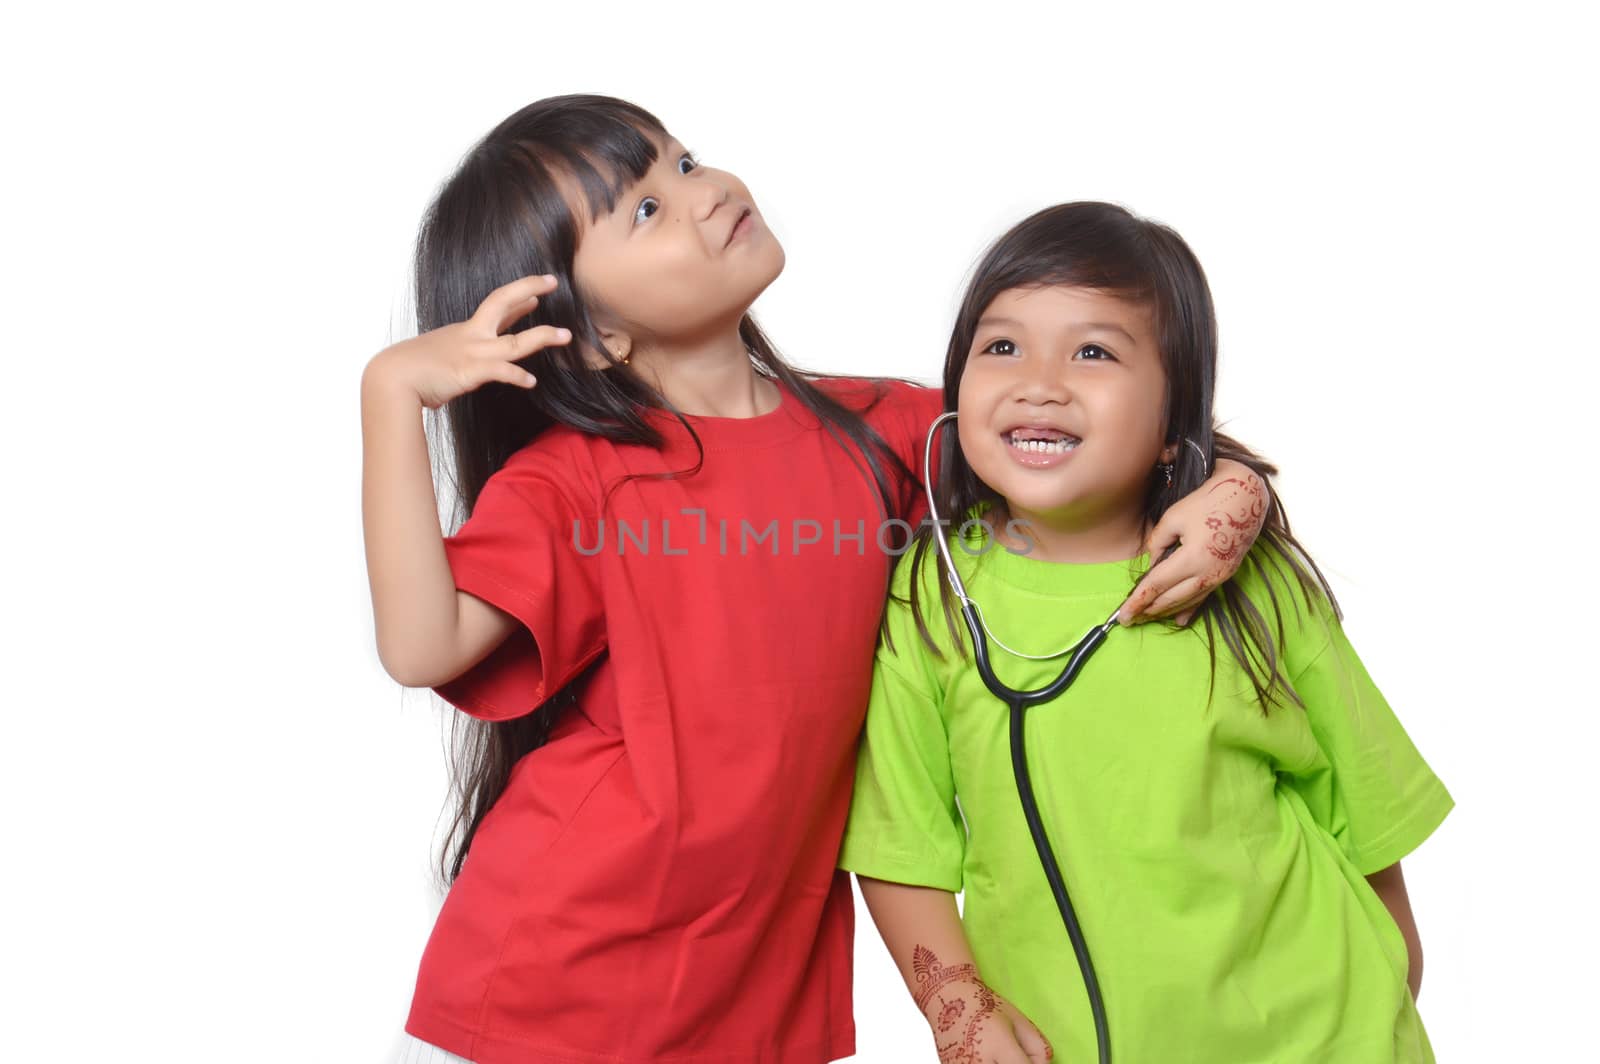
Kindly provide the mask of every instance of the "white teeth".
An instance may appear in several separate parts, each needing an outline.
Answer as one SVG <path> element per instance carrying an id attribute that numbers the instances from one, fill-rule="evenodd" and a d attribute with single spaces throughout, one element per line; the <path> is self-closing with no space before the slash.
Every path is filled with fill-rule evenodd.
<path id="1" fill-rule="evenodd" d="M 1037 439 L 1019 439 L 1013 435 L 1009 440 L 1011 446 L 1019 450 L 1029 453 L 1045 455 L 1066 453 L 1076 448 L 1081 441 L 1070 437 L 1054 441 L 1049 441 Z"/>

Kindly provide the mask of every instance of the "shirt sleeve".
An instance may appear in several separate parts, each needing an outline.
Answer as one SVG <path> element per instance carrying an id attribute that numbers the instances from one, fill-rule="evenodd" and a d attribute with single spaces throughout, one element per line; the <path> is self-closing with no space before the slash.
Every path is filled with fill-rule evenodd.
<path id="1" fill-rule="evenodd" d="M 582 671 L 606 648 L 597 556 L 584 555 L 579 544 L 595 542 L 597 527 L 571 480 L 553 468 L 554 455 L 520 453 L 487 480 L 470 515 L 459 531 L 443 541 L 456 587 L 515 617 L 522 626 L 487 656 L 460 675 L 433 690 L 469 715 L 494 722 L 529 714 Z"/>
<path id="2" fill-rule="evenodd" d="M 1308 763 L 1287 774 L 1290 785 L 1300 793 L 1315 820 L 1330 833 L 1360 872 L 1368 876 L 1397 862 L 1421 845 L 1453 808 L 1453 799 L 1423 758 L 1365 668 L 1331 611 L 1314 610 L 1306 622 L 1309 628 L 1325 630 L 1327 638 L 1306 662 L 1295 662 L 1292 649 L 1284 657 L 1294 687 L 1302 700 L 1317 747 Z M 1297 712 L 1290 704 L 1273 712 Z"/>
<path id="3" fill-rule="evenodd" d="M 927 506 L 922 486 L 923 460 L 928 431 L 932 423 L 943 411 L 943 393 L 941 389 L 895 382 L 896 430 L 890 438 L 898 453 L 911 471 L 915 480 L 907 484 L 908 492 L 903 511 L 904 518 L 914 526 L 926 516 Z M 932 456 L 933 476 L 938 483 L 940 450 L 936 447 Z M 955 429 L 952 423 L 943 430 L 953 437 Z"/>
<path id="4" fill-rule="evenodd" d="M 866 877 L 957 892 L 962 889 L 965 830 L 957 805 L 940 692 L 908 606 L 890 602 L 890 625 L 896 650 L 879 647 L 850 810 L 839 866 Z"/>

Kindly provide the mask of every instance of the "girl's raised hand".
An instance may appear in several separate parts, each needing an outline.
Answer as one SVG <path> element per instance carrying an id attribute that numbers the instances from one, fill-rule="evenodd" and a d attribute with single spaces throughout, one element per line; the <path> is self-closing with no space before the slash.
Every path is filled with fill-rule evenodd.
<path id="1" fill-rule="evenodd" d="M 442 326 L 384 349 L 367 364 L 366 379 L 414 391 L 426 408 L 436 408 L 491 381 L 532 388 L 537 379 L 515 363 L 545 348 L 565 344 L 572 339 L 568 329 L 541 325 L 512 334 L 505 331 L 535 308 L 540 297 L 556 290 L 557 280 L 549 275 L 524 277 L 492 291 L 467 321 Z"/>

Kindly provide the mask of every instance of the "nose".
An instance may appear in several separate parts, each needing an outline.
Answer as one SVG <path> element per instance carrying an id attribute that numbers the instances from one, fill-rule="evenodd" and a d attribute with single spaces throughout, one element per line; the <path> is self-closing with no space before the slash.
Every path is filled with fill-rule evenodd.
<path id="1" fill-rule="evenodd" d="M 1063 362 L 1052 354 L 1045 354 L 1034 357 L 1025 357 L 1020 360 L 1014 391 L 1016 399 L 1020 402 L 1037 405 L 1070 403 L 1071 395 Z"/>
<path id="2" fill-rule="evenodd" d="M 686 177 L 691 181 L 695 196 L 697 220 L 703 221 L 712 216 L 729 198 L 729 191 L 725 183 L 712 174 L 695 171 Z"/>

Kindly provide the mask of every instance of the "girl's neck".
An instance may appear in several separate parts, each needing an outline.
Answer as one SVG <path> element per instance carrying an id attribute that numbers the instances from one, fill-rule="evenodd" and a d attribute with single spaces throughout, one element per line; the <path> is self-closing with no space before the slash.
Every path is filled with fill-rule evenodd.
<path id="1" fill-rule="evenodd" d="M 1003 502 L 995 510 L 994 533 L 1003 546 L 1042 561 L 1066 564 L 1089 564 L 1124 561 L 1138 556 L 1144 550 L 1144 527 L 1141 515 L 1135 512 L 1092 515 L 1042 515 L 1019 510 Z M 1006 525 L 1014 521 L 1019 527 L 1014 531 Z"/>
<path id="2" fill-rule="evenodd" d="M 742 338 L 736 333 L 704 343 L 683 346 L 651 344 L 635 350 L 630 366 L 663 395 L 676 408 L 687 415 L 728 418 L 750 418 L 773 412 L 782 400 L 776 383 L 757 373 Z"/>

